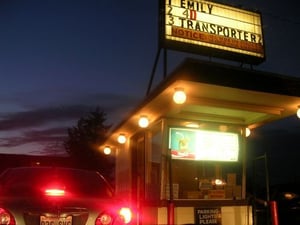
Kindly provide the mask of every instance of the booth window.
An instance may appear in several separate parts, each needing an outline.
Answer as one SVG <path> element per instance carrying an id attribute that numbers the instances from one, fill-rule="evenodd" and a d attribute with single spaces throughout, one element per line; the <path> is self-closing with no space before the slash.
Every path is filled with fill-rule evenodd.
<path id="1" fill-rule="evenodd" d="M 172 160 L 171 164 L 172 172 L 171 172 L 173 187 L 173 199 L 206 199 L 204 200 L 240 199 L 242 198 L 241 177 L 240 170 L 241 172 L 241 165 L 238 163 L 224 163 L 216 162 L 194 161 Z"/>
<path id="2" fill-rule="evenodd" d="M 145 196 L 146 200 L 151 202 L 155 202 L 159 200 L 160 191 L 159 186 L 160 188 L 160 182 L 162 155 L 162 139 L 163 141 L 162 133 L 161 122 L 158 123 L 153 125 L 150 132 L 147 133 L 149 142 L 147 146 L 146 161 L 146 167 L 145 192 Z"/>
<path id="3" fill-rule="evenodd" d="M 167 179 L 165 183 L 165 194 L 164 199 L 203 199 L 207 200 L 238 199 L 242 199 L 242 185 L 243 169 L 241 157 L 242 148 L 241 141 L 241 136 L 239 132 L 239 127 L 227 127 L 226 131 L 219 130 L 217 125 L 213 124 L 208 124 L 206 129 L 180 127 L 178 126 L 170 127 L 168 131 L 168 155 L 166 162 L 168 168 L 165 172 Z"/>

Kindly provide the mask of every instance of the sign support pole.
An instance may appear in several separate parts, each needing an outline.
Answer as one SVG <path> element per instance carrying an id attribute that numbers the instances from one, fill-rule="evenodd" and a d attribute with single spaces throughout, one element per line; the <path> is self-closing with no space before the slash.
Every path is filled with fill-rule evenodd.
<path id="1" fill-rule="evenodd" d="M 156 55 L 154 63 L 151 74 L 150 79 L 147 90 L 146 95 L 146 97 L 149 93 L 151 89 L 152 84 L 154 76 L 156 71 L 157 65 L 159 58 L 161 50 L 161 48 L 159 48 Z"/>

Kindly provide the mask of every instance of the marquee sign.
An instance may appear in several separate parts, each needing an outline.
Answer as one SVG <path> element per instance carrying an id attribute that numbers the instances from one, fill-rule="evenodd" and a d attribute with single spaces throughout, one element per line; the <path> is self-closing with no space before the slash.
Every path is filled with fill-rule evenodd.
<path id="1" fill-rule="evenodd" d="M 161 22 L 160 43 L 162 47 L 212 56 L 240 61 L 253 64 L 257 64 L 263 62 L 265 58 L 264 44 L 263 37 L 261 15 L 260 13 L 233 7 L 209 1 L 193 0 L 161 0 Z"/>

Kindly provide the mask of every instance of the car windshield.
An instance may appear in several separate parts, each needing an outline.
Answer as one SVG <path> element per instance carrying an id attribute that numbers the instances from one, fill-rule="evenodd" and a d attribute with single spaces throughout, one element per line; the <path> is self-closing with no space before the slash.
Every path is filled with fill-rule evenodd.
<path id="1" fill-rule="evenodd" d="M 62 189 L 73 196 L 77 196 L 109 198 L 112 197 L 112 190 L 104 178 L 98 172 L 66 168 L 53 168 L 34 167 L 30 168 L 21 168 L 9 169 L 0 175 L 0 190 L 2 196 L 27 196 L 39 194 L 49 188 L 58 188 Z"/>

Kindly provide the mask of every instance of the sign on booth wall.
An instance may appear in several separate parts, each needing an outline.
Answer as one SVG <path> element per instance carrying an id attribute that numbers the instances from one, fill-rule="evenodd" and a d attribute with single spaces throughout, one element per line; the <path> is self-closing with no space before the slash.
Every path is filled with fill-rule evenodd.
<path id="1" fill-rule="evenodd" d="M 200 225 L 220 225 L 222 224 L 221 209 L 220 207 L 215 207 L 217 208 L 195 208 L 195 224 Z"/>
<path id="2" fill-rule="evenodd" d="M 237 162 L 239 158 L 239 136 L 237 133 L 225 132 L 206 130 L 174 127 L 169 129 L 169 147 L 171 154 L 172 159 L 191 160 L 218 161 Z"/>
<path id="3" fill-rule="evenodd" d="M 160 42 L 163 47 L 172 48 L 183 51 L 196 53 L 241 61 L 256 64 L 263 62 L 265 58 L 265 54 L 262 27 L 261 14 L 257 12 L 242 9 L 209 1 L 191 0 L 160 0 L 165 2 L 160 5 L 162 13 L 161 18 L 162 22 L 161 27 Z"/>

